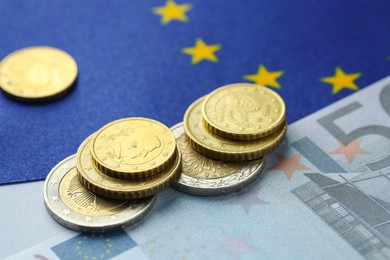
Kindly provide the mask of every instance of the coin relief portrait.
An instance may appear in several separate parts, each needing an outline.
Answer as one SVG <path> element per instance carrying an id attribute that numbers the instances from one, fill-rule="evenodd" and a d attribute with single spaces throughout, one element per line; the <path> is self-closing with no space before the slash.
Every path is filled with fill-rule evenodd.
<path id="1" fill-rule="evenodd" d="M 250 127 L 261 127 L 261 123 L 263 120 L 260 113 L 262 106 L 261 100 L 257 99 L 256 96 L 252 96 L 246 93 L 233 93 L 222 98 L 216 105 L 216 111 L 221 111 L 217 114 L 217 121 L 226 127 L 230 125 L 230 127 L 236 126 L 234 127 L 240 130 L 243 130 Z"/>
<path id="2" fill-rule="evenodd" d="M 285 120 L 285 104 L 279 95 L 271 90 L 257 85 L 244 83 L 237 83 L 218 88 L 207 96 L 204 102 L 202 109 L 205 124 L 210 131 L 220 136 L 234 140 L 255 140 L 269 135 L 277 130 L 282 125 Z"/>
<path id="3" fill-rule="evenodd" d="M 130 128 L 122 129 L 118 134 L 114 134 L 107 137 L 104 141 L 107 145 L 105 152 L 109 159 L 117 163 L 130 165 L 135 164 L 142 164 L 150 161 L 157 157 L 161 153 L 163 149 L 163 144 L 159 137 L 155 133 L 144 127 L 139 127 L 135 128 Z"/>

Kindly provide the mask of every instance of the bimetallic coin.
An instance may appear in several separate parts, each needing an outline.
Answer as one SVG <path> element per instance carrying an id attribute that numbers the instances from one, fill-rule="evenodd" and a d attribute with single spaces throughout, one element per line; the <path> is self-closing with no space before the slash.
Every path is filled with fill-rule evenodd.
<path id="1" fill-rule="evenodd" d="M 12 53 L 3 59 L 0 65 L 0 85 L 4 92 L 14 99 L 27 102 L 39 102 L 50 101 L 54 99 L 59 98 L 68 93 L 75 84 L 78 71 L 76 62 L 70 55 L 63 51 L 55 48 L 41 46 L 39 47 L 32 47 L 19 50 Z"/>
<path id="2" fill-rule="evenodd" d="M 195 195 L 203 195 L 207 196 L 228 194 L 239 190 L 251 183 L 262 171 L 264 166 L 265 158 L 243 162 L 228 162 L 215 160 L 202 155 L 193 149 L 190 144 L 184 131 L 183 123 L 179 123 L 171 128 L 172 131 L 177 139 L 178 146 L 182 153 L 182 172 L 179 178 L 172 185 L 173 188 L 183 192 Z"/>
<path id="3" fill-rule="evenodd" d="M 75 155 L 72 155 L 59 163 L 53 168 L 47 177 L 44 186 L 44 200 L 46 208 L 55 221 L 68 228 L 76 231 L 98 233 L 107 232 L 124 228 L 141 220 L 151 209 L 155 201 L 155 196 L 151 196 L 146 198 L 135 200 L 114 200 L 100 197 L 91 192 L 80 183 L 75 165 Z"/>
<path id="4" fill-rule="evenodd" d="M 102 196 L 117 199 L 131 199 L 147 197 L 158 192 L 167 187 L 177 178 L 181 170 L 181 152 L 176 148 L 176 152 L 174 156 L 174 161 L 172 165 L 157 174 L 147 178 L 141 179 L 120 179 L 109 176 L 99 171 L 94 165 L 91 154 L 92 141 L 95 136 L 90 136 L 81 144 L 77 152 L 76 159 L 76 164 L 81 182 L 92 191 Z"/>
<path id="5" fill-rule="evenodd" d="M 184 121 L 183 123 L 186 133 L 193 148 L 202 154 L 218 160 L 233 161 L 246 161 L 260 158 L 274 149 L 282 140 L 287 130 L 287 125 L 284 120 L 283 127 L 275 132 L 263 138 L 251 141 L 235 141 L 221 137 L 210 132 L 204 124 L 202 114 L 202 104 L 204 96 L 193 103 L 187 110 L 184 116 Z"/>
<path id="6" fill-rule="evenodd" d="M 145 118 L 125 118 L 108 124 L 100 129 L 96 134 L 96 136 L 92 142 L 91 153 L 96 166 L 104 173 L 113 177 L 125 179 L 140 179 L 149 177 L 165 169 L 172 164 L 175 159 L 176 141 L 173 134 L 168 127 L 157 121 Z"/>
<path id="7" fill-rule="evenodd" d="M 219 136 L 234 140 L 255 140 L 269 135 L 280 129 L 284 125 L 285 121 L 286 108 L 283 99 L 275 92 L 265 87 L 254 84 L 242 83 L 237 83 L 224 86 L 213 91 L 206 97 L 203 103 L 202 111 L 205 123 L 209 130 Z"/>

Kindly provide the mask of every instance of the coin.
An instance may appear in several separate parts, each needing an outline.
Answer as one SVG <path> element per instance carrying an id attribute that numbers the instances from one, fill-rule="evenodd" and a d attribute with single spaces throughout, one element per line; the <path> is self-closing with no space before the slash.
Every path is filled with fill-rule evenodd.
<path id="1" fill-rule="evenodd" d="M 181 170 L 181 153 L 177 148 L 176 151 L 173 164 L 159 173 L 147 178 L 141 179 L 120 179 L 109 176 L 99 171 L 94 165 L 91 155 L 91 147 L 94 136 L 90 136 L 81 144 L 77 152 L 76 160 L 76 164 L 80 179 L 84 185 L 94 192 L 105 197 L 117 199 L 132 199 L 146 197 L 156 193 L 169 186 L 178 176 Z"/>
<path id="2" fill-rule="evenodd" d="M 63 51 L 52 47 L 39 46 L 26 48 L 16 51 L 10 54 L 3 59 L 0 65 L 0 85 L 3 91 L 10 97 L 21 101 L 30 102 L 40 102 L 49 101 L 61 97 L 70 91 L 75 84 L 77 76 L 77 65 L 75 61 L 70 55 Z"/>
<path id="3" fill-rule="evenodd" d="M 81 232 L 86 232 L 99 233 L 122 229 L 141 220 L 151 209 L 155 201 L 155 196 L 152 196 L 136 200 L 114 200 L 100 197 L 91 192 L 82 185 L 79 180 L 77 175 L 75 155 L 72 155 L 59 163 L 52 169 L 48 175 L 44 184 L 44 200 L 46 208 L 54 220 L 66 227 L 73 230 Z"/>
<path id="4" fill-rule="evenodd" d="M 183 192 L 195 195 L 222 195 L 231 193 L 240 190 L 252 182 L 262 171 L 264 167 L 264 157 L 260 159 L 256 160 L 241 162 L 230 162 L 215 160 L 202 155 L 193 149 L 190 144 L 184 131 L 183 123 L 179 123 L 171 128 L 172 131 L 177 139 L 178 146 L 182 153 L 182 172 L 179 178 L 172 185 L 173 188 Z"/>
<path id="5" fill-rule="evenodd" d="M 176 147 L 176 141 L 173 134 L 168 127 L 157 121 L 145 118 L 125 118 L 110 123 L 100 129 L 97 133 L 92 143 L 91 153 L 94 161 L 98 168 L 104 173 L 113 177 L 128 179 L 133 178 L 144 178 L 149 177 L 163 170 L 173 163 Z"/>
<path id="6" fill-rule="evenodd" d="M 224 86 L 215 90 L 208 95 L 203 103 L 202 111 L 205 123 L 209 130 L 222 137 L 234 140 L 255 140 L 270 135 L 284 125 L 286 110 L 285 104 L 282 98 L 275 92 L 267 88 L 255 84 L 241 83 L 237 83 Z"/>
<path id="7" fill-rule="evenodd" d="M 183 123 L 186 133 L 193 148 L 202 154 L 218 160 L 235 161 L 246 161 L 260 158 L 264 155 L 272 151 L 282 140 L 287 130 L 287 125 L 285 121 L 284 126 L 274 133 L 266 137 L 251 141 L 236 141 L 220 137 L 210 132 L 204 124 L 202 114 L 202 103 L 206 97 L 202 97 L 194 102 L 187 110 L 184 116 L 184 121 Z"/>

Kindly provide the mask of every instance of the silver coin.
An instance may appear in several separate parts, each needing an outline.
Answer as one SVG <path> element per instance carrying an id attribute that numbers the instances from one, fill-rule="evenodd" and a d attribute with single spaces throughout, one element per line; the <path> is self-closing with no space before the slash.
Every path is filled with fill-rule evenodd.
<path id="1" fill-rule="evenodd" d="M 78 177 L 76 166 L 76 155 L 72 155 L 59 163 L 51 170 L 46 179 L 44 185 L 44 200 L 46 208 L 53 219 L 62 225 L 70 229 L 81 232 L 102 233 L 122 229 L 141 220 L 151 209 L 157 196 L 152 196 L 141 199 L 133 200 L 114 200 L 101 197 L 93 193 L 83 186 Z"/>
<path id="2" fill-rule="evenodd" d="M 262 158 L 257 160 L 242 162 L 229 162 L 212 159 L 201 154 L 193 149 L 187 139 L 183 125 L 183 123 L 179 123 L 174 126 L 171 129 L 175 136 L 179 147 L 182 153 L 182 173 L 176 182 L 174 182 L 171 186 L 176 189 L 183 192 L 195 195 L 211 196 L 228 194 L 239 190 L 243 188 L 253 181 L 263 170 L 265 158 Z"/>

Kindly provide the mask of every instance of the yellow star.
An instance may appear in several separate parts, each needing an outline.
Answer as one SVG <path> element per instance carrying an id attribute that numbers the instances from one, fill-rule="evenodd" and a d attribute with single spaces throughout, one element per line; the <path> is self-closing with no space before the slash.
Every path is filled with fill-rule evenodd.
<path id="1" fill-rule="evenodd" d="M 277 80 L 280 77 L 284 74 L 284 71 L 274 71 L 272 72 L 267 70 L 267 69 L 264 65 L 260 65 L 256 74 L 246 75 L 245 74 L 244 79 L 255 82 L 256 84 L 261 85 L 268 86 L 280 89 L 281 87 Z"/>
<path id="2" fill-rule="evenodd" d="M 194 47 L 182 48 L 182 52 L 186 54 L 192 55 L 192 64 L 195 64 L 203 60 L 209 60 L 214 62 L 218 62 L 218 58 L 215 56 L 214 52 L 219 51 L 217 50 L 221 49 L 221 45 L 217 44 L 218 45 L 208 45 L 201 39 L 197 39 L 196 43 Z"/>
<path id="3" fill-rule="evenodd" d="M 351 89 L 354 90 L 359 90 L 359 87 L 353 82 L 362 75 L 360 73 L 346 74 L 340 67 L 336 67 L 334 76 L 330 77 L 321 78 L 321 81 L 333 85 L 332 94 L 336 94 L 337 93 L 341 90 L 345 88 Z"/>
<path id="4" fill-rule="evenodd" d="M 172 21 L 172 20 L 176 20 L 184 22 L 188 22 L 188 18 L 185 13 L 191 9 L 191 5 L 189 4 L 185 4 L 179 5 L 173 0 L 167 0 L 166 5 L 161 7 L 157 7 L 153 9 L 153 13 L 161 16 L 161 22 L 162 24 L 166 24 Z"/>

